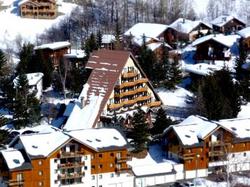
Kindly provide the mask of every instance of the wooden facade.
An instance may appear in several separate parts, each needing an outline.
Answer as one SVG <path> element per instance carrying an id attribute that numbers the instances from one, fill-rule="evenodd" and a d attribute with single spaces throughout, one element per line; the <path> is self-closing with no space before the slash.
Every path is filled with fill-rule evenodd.
<path id="1" fill-rule="evenodd" d="M 229 21 L 226 21 L 226 18 L 222 17 L 222 21 L 225 21 L 225 24 L 220 25 L 214 24 L 212 24 L 213 28 L 214 31 L 217 32 L 227 34 L 231 34 L 236 32 L 244 28 L 245 28 L 246 24 L 239 20 L 235 18 L 233 18 Z"/>
<path id="2" fill-rule="evenodd" d="M 130 173 L 130 168 L 127 164 L 127 161 L 131 159 L 129 155 L 126 147 L 119 147 L 121 148 L 114 147 L 105 149 L 105 148 L 99 151 L 93 149 L 84 144 L 80 143 L 73 139 L 72 139 L 60 147 L 59 147 L 52 153 L 47 157 L 35 157 L 30 160 L 31 167 L 26 169 L 23 167 L 13 170 L 9 170 L 3 158 L 0 153 L 0 174 L 8 186 L 19 187 L 37 187 L 41 186 L 45 187 L 49 187 L 65 185 L 79 185 L 92 186 L 87 182 L 91 176 L 87 176 L 88 174 L 93 175 L 109 173 L 114 173 L 118 174 L 125 173 Z M 90 165 L 87 164 L 90 162 Z"/>
<path id="3" fill-rule="evenodd" d="M 52 19 L 56 18 L 57 14 L 57 9 L 56 2 L 53 0 L 27 0 L 29 1 L 24 1 L 19 4 L 20 8 L 20 13 L 21 17 L 29 18 L 44 19 Z"/>
<path id="4" fill-rule="evenodd" d="M 187 171 L 202 169 L 209 169 L 209 163 L 217 162 L 221 161 L 225 161 L 228 159 L 228 155 L 231 154 L 243 152 L 250 151 L 250 139 L 244 139 L 236 138 L 233 133 L 224 128 L 219 126 L 213 131 L 209 134 L 203 139 L 199 139 L 199 143 L 192 145 L 184 145 L 180 140 L 174 130 L 170 130 L 164 135 L 164 139 L 165 151 L 167 152 L 168 158 L 176 160 L 184 165 L 184 170 Z M 222 168 L 218 167 L 213 167 L 209 170 L 215 171 Z"/>

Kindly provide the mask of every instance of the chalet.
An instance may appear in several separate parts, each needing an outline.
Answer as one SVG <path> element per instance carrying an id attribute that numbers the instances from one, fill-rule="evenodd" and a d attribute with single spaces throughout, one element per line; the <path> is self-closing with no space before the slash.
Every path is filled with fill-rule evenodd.
<path id="1" fill-rule="evenodd" d="M 127 143 L 123 136 L 115 129 L 89 129 L 87 130 L 69 131 L 67 132 L 57 131 L 49 133 L 38 133 L 21 135 L 12 142 L 8 148 L 0 151 L 0 172 L 2 177 L 0 183 L 1 186 L 25 186 L 29 187 L 40 186 L 54 187 L 65 186 L 93 186 L 97 187 L 104 186 L 108 186 L 118 183 L 123 186 L 133 186 L 133 176 L 127 163 L 130 158 L 127 151 Z"/>
<path id="2" fill-rule="evenodd" d="M 114 43 L 116 40 L 114 35 L 110 34 L 106 34 L 102 35 L 102 41 L 101 45 L 102 45 L 101 47 L 106 49 L 110 49 L 110 50 L 114 49 Z"/>
<path id="3" fill-rule="evenodd" d="M 168 158 L 178 161 L 184 165 L 185 178 L 205 177 L 212 172 L 216 172 L 225 171 L 227 165 L 230 172 L 250 170 L 250 136 L 248 127 L 250 119 L 242 119 L 222 120 L 218 122 L 210 121 L 205 118 L 197 116 L 190 116 L 182 122 L 180 124 L 171 126 L 165 130 L 163 137 L 164 146 Z"/>
<path id="4" fill-rule="evenodd" d="M 181 41 L 186 41 L 184 42 L 193 41 L 199 37 L 207 34 L 212 29 L 210 25 L 204 22 L 200 21 L 194 21 L 183 18 L 179 18 L 171 24 L 169 26 L 167 30 L 167 38 L 166 38 L 168 43 L 172 44 L 173 48 L 175 46 L 176 48 L 176 42 Z"/>
<path id="5" fill-rule="evenodd" d="M 166 36 L 166 31 L 168 27 L 169 26 L 161 24 L 145 23 L 137 23 L 132 27 L 124 33 L 124 37 L 125 41 L 129 47 L 133 49 L 131 50 L 137 55 L 139 47 L 141 47 L 144 41 L 143 41 L 145 38 L 145 43 L 147 47 L 153 51 L 156 55 L 157 59 L 161 59 L 162 55 L 162 51 L 163 45 L 169 50 L 173 48 L 167 43 L 166 44 L 166 40 L 167 34 Z"/>
<path id="6" fill-rule="evenodd" d="M 37 99 L 41 99 L 42 95 L 43 85 L 42 80 L 44 75 L 43 74 L 43 73 L 38 72 L 36 73 L 30 73 L 26 74 L 28 82 L 29 90 L 30 93 L 35 93 L 35 95 Z M 14 82 L 15 85 L 15 87 L 18 80 L 18 77 L 16 77 L 13 82 Z"/>
<path id="7" fill-rule="evenodd" d="M 238 33 L 242 38 L 243 46 L 247 48 L 246 49 L 250 52 L 250 27 L 246 27 L 248 28 L 245 28 L 239 31 Z"/>
<path id="8" fill-rule="evenodd" d="M 56 18 L 57 14 L 57 8 L 56 1 L 54 0 L 21 0 L 23 1 L 19 2 L 20 16 L 25 18 L 29 18 L 46 19 L 52 19 Z"/>
<path id="9" fill-rule="evenodd" d="M 150 112 L 151 107 L 152 108 L 161 106 L 161 100 L 154 90 L 150 82 L 134 57 L 129 51 L 113 51 L 104 49 L 102 50 L 94 51 L 90 57 L 85 67 L 92 70 L 87 82 L 84 87 L 72 111 L 64 128 L 69 130 L 76 129 L 97 127 L 107 125 L 115 114 L 118 116 L 122 114 L 131 114 L 139 107 L 144 107 L 146 112 Z"/>
<path id="10" fill-rule="evenodd" d="M 204 61 L 224 60 L 228 60 L 231 58 L 231 54 L 236 52 L 237 44 L 237 40 L 240 38 L 239 35 L 233 35 L 213 34 L 209 34 L 211 35 L 204 36 L 200 38 L 199 38 L 192 43 L 192 46 L 197 48 L 196 49 L 195 60 L 199 62 L 199 61 L 206 62 Z"/>
<path id="11" fill-rule="evenodd" d="M 77 68 L 85 66 L 84 61 L 85 61 L 84 59 L 86 56 L 85 51 L 80 49 L 70 49 L 68 53 L 64 54 L 63 57 L 65 59 L 69 62 L 70 62 L 69 66 L 71 67 L 69 68 Z"/>
<path id="12" fill-rule="evenodd" d="M 51 60 L 55 68 L 57 68 L 61 59 L 62 59 L 64 55 L 70 52 L 71 43 L 70 45 L 70 43 L 66 41 L 61 41 L 63 42 L 57 42 L 45 44 L 43 44 L 34 48 L 36 54 L 37 53 L 42 53 L 46 61 L 47 60 Z"/>
<path id="13" fill-rule="evenodd" d="M 246 24 L 241 20 L 233 16 L 227 15 L 223 15 L 221 16 L 220 16 L 211 21 L 212 26 L 214 31 L 217 32 L 221 33 L 228 34 L 234 33 L 244 28 L 245 28 Z"/>

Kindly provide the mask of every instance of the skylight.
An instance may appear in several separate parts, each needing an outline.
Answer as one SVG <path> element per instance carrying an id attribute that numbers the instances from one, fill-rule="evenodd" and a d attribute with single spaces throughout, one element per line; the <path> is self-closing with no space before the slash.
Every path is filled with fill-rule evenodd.
<path id="1" fill-rule="evenodd" d="M 230 128 L 234 131 L 238 130 L 234 127 L 232 127 Z"/>
<path id="2" fill-rule="evenodd" d="M 20 164 L 20 161 L 17 159 L 13 159 L 13 162 L 16 164 Z"/>
<path id="3" fill-rule="evenodd" d="M 32 145 L 32 149 L 33 148 L 37 149 L 39 147 L 35 145 Z"/>
<path id="4" fill-rule="evenodd" d="M 186 136 L 184 137 L 191 138 L 191 136 L 189 135 L 184 135 Z"/>

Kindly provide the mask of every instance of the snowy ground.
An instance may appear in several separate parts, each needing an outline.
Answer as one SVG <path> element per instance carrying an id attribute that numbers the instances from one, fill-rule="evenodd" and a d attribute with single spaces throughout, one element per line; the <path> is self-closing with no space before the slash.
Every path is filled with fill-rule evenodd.
<path id="1" fill-rule="evenodd" d="M 9 0 L 4 0 L 3 2 L 10 5 L 10 7 L 0 12 L 0 49 L 12 49 L 16 47 L 15 43 L 14 41 L 18 38 L 22 38 L 23 42 L 29 42 L 35 44 L 36 44 L 36 40 L 38 35 L 42 33 L 53 25 L 58 23 L 76 7 L 76 5 L 71 3 L 66 3 L 61 1 L 57 1 L 58 7 L 58 11 L 64 15 L 59 16 L 55 19 L 51 20 L 43 19 L 37 19 L 21 18 L 18 14 L 18 10 L 17 5 L 19 1 Z"/>

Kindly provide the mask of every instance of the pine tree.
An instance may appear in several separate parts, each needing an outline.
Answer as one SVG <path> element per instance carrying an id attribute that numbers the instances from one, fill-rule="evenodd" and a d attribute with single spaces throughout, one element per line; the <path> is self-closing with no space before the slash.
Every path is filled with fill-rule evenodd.
<path id="1" fill-rule="evenodd" d="M 221 70 L 212 75 L 207 76 L 202 79 L 198 92 L 196 99 L 196 109 L 197 113 L 206 117 L 212 120 L 216 120 L 228 118 L 235 118 L 240 110 L 240 101 L 239 88 L 238 84 L 233 82 L 229 72 L 226 70 Z"/>
<path id="2" fill-rule="evenodd" d="M 7 60 L 5 55 L 1 49 L 0 50 L 0 79 L 5 75 L 4 68 L 6 66 Z"/>
<path id="3" fill-rule="evenodd" d="M 93 51 L 98 49 L 98 47 L 95 36 L 92 32 L 90 36 L 88 39 L 87 38 L 84 48 L 85 52 L 87 57 L 89 57 L 90 53 Z"/>
<path id="4" fill-rule="evenodd" d="M 102 43 L 102 34 L 100 30 L 98 30 L 96 38 L 98 39 L 96 39 L 97 41 L 97 48 L 99 48 L 100 50 Z"/>
<path id="5" fill-rule="evenodd" d="M 33 51 L 34 46 L 32 44 L 28 43 L 29 44 L 24 44 L 21 51 L 20 51 L 19 55 L 20 61 L 16 69 L 18 73 L 18 74 L 23 73 L 28 73 L 28 65 L 32 59 Z"/>
<path id="6" fill-rule="evenodd" d="M 118 16 L 117 17 L 115 20 L 115 39 L 114 48 L 119 50 L 120 49 L 121 51 L 122 47 L 121 38 L 120 38 L 122 34 L 121 32 L 121 28 Z"/>
<path id="7" fill-rule="evenodd" d="M 131 122 L 133 126 L 133 128 L 131 134 L 132 141 L 131 143 L 133 144 L 135 151 L 135 152 L 139 152 L 145 149 L 148 141 L 149 132 L 148 123 L 147 124 L 145 113 L 140 109 L 139 108 L 133 117 Z"/>
<path id="8" fill-rule="evenodd" d="M 152 132 L 153 135 L 164 133 L 162 132 L 168 127 L 173 124 L 173 122 L 170 118 L 166 116 L 166 113 L 164 109 L 162 108 L 160 108 L 157 112 L 156 117 L 156 121 L 155 119 L 154 125 L 151 132 Z"/>
<path id="9" fill-rule="evenodd" d="M 7 141 L 9 134 L 6 130 L 1 130 L 0 128 L 0 144 L 5 144 Z"/>
<path id="10" fill-rule="evenodd" d="M 39 101 L 35 98 L 35 94 L 33 93 L 29 93 L 29 89 L 28 82 L 27 78 L 25 74 L 20 74 L 17 79 L 16 83 L 15 84 L 16 93 L 14 99 L 14 104 L 13 108 L 14 112 L 13 118 L 15 127 L 17 129 L 30 125 L 39 121 L 40 119 L 40 110 Z"/>
<path id="11" fill-rule="evenodd" d="M 242 66 L 246 61 L 247 55 L 246 48 L 245 48 L 243 43 L 243 39 L 240 39 L 239 44 L 239 54 L 236 59 L 236 69 L 235 67 L 236 73 L 236 79 L 240 81 L 241 80 L 243 79 L 244 75 L 244 71 L 242 67 Z"/>
<path id="12" fill-rule="evenodd" d="M 177 84 L 179 84 L 181 82 L 182 78 L 179 61 L 178 58 L 179 57 L 174 57 L 173 61 L 168 64 L 166 70 L 167 68 L 167 73 L 165 82 L 164 83 L 165 87 L 168 89 L 175 89 Z"/>

